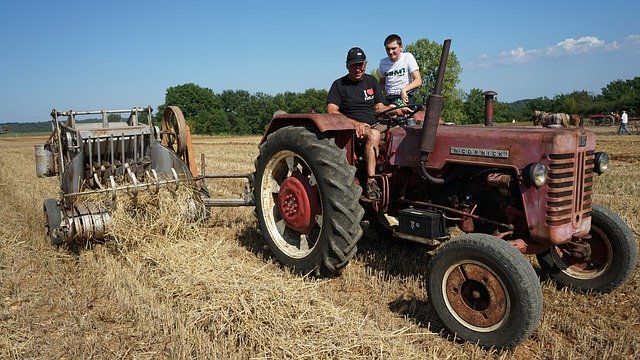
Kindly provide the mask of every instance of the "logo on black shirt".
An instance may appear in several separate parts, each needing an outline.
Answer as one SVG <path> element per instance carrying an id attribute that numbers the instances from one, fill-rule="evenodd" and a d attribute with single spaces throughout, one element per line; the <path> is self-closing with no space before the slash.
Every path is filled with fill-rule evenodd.
<path id="1" fill-rule="evenodd" d="M 369 88 L 365 90 L 364 91 L 364 100 L 366 101 L 373 100 L 374 98 L 374 90 L 373 88 Z"/>

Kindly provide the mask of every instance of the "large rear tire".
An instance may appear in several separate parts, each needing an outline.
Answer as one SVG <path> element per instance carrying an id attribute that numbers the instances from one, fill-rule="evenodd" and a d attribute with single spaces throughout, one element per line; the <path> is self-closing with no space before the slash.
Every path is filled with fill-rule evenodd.
<path id="1" fill-rule="evenodd" d="M 513 348 L 529 336 L 538 325 L 542 311 L 542 294 L 539 281 L 533 268 L 520 252 L 504 241 L 493 236 L 479 233 L 462 235 L 441 245 L 430 262 L 428 274 L 428 295 L 435 312 L 448 330 L 457 337 L 485 348 Z"/>
<path id="2" fill-rule="evenodd" d="M 323 134 L 316 134 L 303 127 L 288 126 L 280 129 L 269 135 L 260 148 L 260 152 L 255 162 L 255 186 L 256 214 L 264 237 L 273 254 L 284 264 L 301 273 L 312 273 L 317 276 L 329 276 L 341 270 L 355 254 L 357 249 L 356 243 L 362 235 L 361 220 L 365 212 L 359 203 L 361 188 L 355 182 L 355 168 L 347 163 L 345 151 L 339 148 L 332 139 Z"/>
<path id="3" fill-rule="evenodd" d="M 630 278 L 635 267 L 638 249 L 634 234 L 627 224 L 617 215 L 607 208 L 597 205 L 592 205 L 590 239 L 586 240 L 591 249 L 590 258 L 586 260 L 577 258 L 571 255 L 570 251 L 564 251 L 563 246 L 554 247 L 538 255 L 537 259 L 543 273 L 554 279 L 562 286 L 570 287 L 582 291 L 591 291 L 604 293 L 609 292 L 620 286 Z"/>
<path id="4" fill-rule="evenodd" d="M 615 119 L 612 115 L 608 115 L 604 117 L 602 121 L 603 121 L 603 125 L 608 126 L 610 126 L 614 124 L 615 123 Z"/>

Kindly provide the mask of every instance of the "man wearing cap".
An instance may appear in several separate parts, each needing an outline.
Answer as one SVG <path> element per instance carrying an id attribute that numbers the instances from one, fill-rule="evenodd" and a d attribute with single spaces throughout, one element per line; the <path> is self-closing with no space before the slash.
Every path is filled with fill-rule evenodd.
<path id="1" fill-rule="evenodd" d="M 332 84 L 327 96 L 327 114 L 343 114 L 350 119 L 355 129 L 357 137 L 365 140 L 365 157 L 368 179 L 365 194 L 369 199 L 376 200 L 380 199 L 382 194 L 374 178 L 376 161 L 380 139 L 380 131 L 374 127 L 379 124 L 375 115 L 390 108 L 384 104 L 384 96 L 376 78 L 366 73 L 366 56 L 363 50 L 357 47 L 353 47 L 348 52 L 346 62 L 348 74 L 335 80 Z M 403 113 L 403 109 L 398 109 L 399 114 Z"/>

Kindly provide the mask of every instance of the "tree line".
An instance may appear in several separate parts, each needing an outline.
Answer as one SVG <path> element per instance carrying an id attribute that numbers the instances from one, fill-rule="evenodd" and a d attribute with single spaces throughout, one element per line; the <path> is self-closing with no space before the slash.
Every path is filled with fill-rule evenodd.
<path id="1" fill-rule="evenodd" d="M 165 106 L 176 105 L 181 108 L 193 133 L 200 134 L 261 134 L 277 109 L 291 113 L 326 112 L 327 89 L 309 89 L 302 93 L 288 92 L 278 94 L 274 96 L 263 93 L 251 94 L 244 90 L 226 90 L 218 94 L 209 89 L 190 83 L 172 87 L 167 90 L 165 103 L 158 108 L 155 119 L 159 121 Z M 602 94 L 595 95 L 586 91 L 577 91 L 567 94 L 560 94 L 551 98 L 545 97 L 521 100 L 509 103 L 496 100 L 494 106 L 494 122 L 528 121 L 535 110 L 573 114 L 577 114 L 584 118 L 592 114 L 605 114 L 626 110 L 632 118 L 640 116 L 640 76 L 630 80 L 615 80 L 602 89 Z M 455 94 L 445 98 L 444 120 L 459 124 L 479 124 L 484 122 L 484 98 L 482 89 L 472 89 L 468 94 L 458 90 L 459 98 Z M 419 100 L 423 105 L 427 94 L 423 94 Z"/>

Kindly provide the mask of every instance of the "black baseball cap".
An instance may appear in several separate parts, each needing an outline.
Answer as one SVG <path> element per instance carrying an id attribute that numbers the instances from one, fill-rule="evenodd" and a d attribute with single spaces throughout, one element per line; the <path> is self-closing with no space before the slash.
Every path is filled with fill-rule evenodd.
<path id="1" fill-rule="evenodd" d="M 352 47 L 348 52 L 346 60 L 346 65 L 349 66 L 358 63 L 362 63 L 366 61 L 366 56 L 364 52 L 361 48 L 357 47 Z"/>

